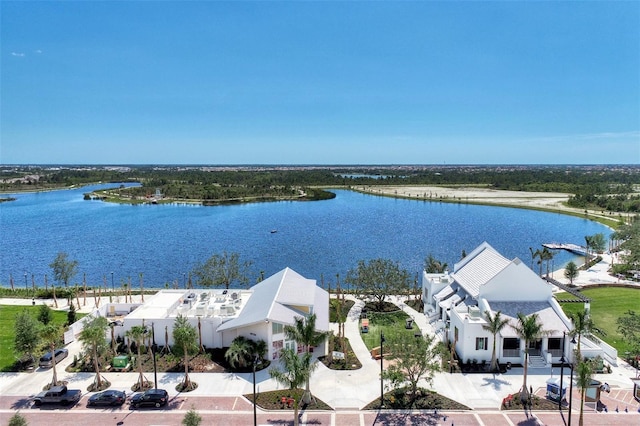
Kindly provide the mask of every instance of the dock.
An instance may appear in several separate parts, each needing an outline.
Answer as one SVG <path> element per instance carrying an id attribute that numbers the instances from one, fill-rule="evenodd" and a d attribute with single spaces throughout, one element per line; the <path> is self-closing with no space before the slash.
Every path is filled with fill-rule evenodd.
<path id="1" fill-rule="evenodd" d="M 552 250 L 566 250 L 573 253 L 581 255 L 585 255 L 587 251 L 586 247 L 583 247 L 576 244 L 566 243 L 546 243 L 541 245 Z"/>

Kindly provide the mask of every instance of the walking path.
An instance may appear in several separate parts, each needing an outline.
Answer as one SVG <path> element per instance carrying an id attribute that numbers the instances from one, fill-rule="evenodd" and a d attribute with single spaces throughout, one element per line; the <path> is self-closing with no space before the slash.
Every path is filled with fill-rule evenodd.
<path id="1" fill-rule="evenodd" d="M 504 397 L 519 390 L 522 382 L 522 368 L 513 368 L 504 374 L 462 374 L 436 373 L 432 386 L 425 382 L 419 384 L 476 410 L 470 413 L 449 413 L 446 422 L 440 414 L 420 412 L 410 415 L 406 412 L 361 412 L 362 408 L 380 396 L 380 361 L 373 359 L 360 336 L 359 317 L 364 303 L 351 296 L 346 297 L 356 301 L 348 315 L 345 325 L 345 334 L 363 366 L 357 370 L 332 371 L 320 363 L 311 380 L 311 389 L 314 395 L 334 408 L 333 414 L 305 413 L 303 419 L 315 424 L 447 424 L 455 420 L 455 424 L 491 425 L 536 424 L 558 424 L 562 419 L 558 413 L 539 412 L 541 413 L 500 412 L 499 408 Z M 236 406 L 238 398 L 253 391 L 252 373 L 191 373 L 189 377 L 199 385 L 197 389 L 187 394 L 178 394 L 174 387 L 184 378 L 182 373 L 157 373 L 158 386 L 167 390 L 173 399 L 196 401 L 200 398 L 210 402 L 203 405 L 203 411 L 222 409 L 229 400 Z M 611 374 L 595 375 L 596 379 L 611 385 L 611 393 L 603 395 L 603 401 L 607 404 L 609 413 L 587 418 L 586 424 L 630 424 L 638 421 L 637 416 L 630 420 L 613 420 L 624 415 L 639 415 L 640 405 L 631 396 L 632 378 L 637 372 L 621 360 Z M 17 398 L 31 397 L 51 380 L 51 370 L 38 370 L 32 373 L 0 373 L 0 417 L 29 401 L 15 402 Z M 64 370 L 73 360 L 73 355 L 80 352 L 81 344 L 76 341 L 68 345 L 70 356 L 61 362 L 58 369 L 59 380 L 66 380 L 72 388 L 86 390 L 96 376 L 92 373 L 68 373 Z M 544 395 L 547 379 L 560 373 L 560 368 L 533 369 L 529 370 L 528 381 L 538 395 Z M 394 296 L 389 299 L 410 315 L 423 333 L 434 334 L 435 330 L 424 315 L 414 310 Z M 103 373 L 112 384 L 111 389 L 129 390 L 138 377 L 136 372 L 120 373 Z M 268 370 L 256 371 L 257 393 L 281 388 L 269 375 Z M 0 299 L 0 304 L 30 304 L 30 300 Z M 577 390 L 574 385 L 573 416 L 577 416 L 579 405 Z M 226 424 L 247 424 L 247 413 L 242 411 L 236 423 L 230 421 Z M 259 410 L 264 421 L 274 422 L 277 417 Z M 564 370 L 564 381 L 569 382 L 569 369 Z M 594 408 L 587 406 L 584 412 L 595 414 Z M 90 311 L 94 306 L 83 306 L 80 311 Z M 154 380 L 153 373 L 146 373 L 147 380 Z M 7 398 L 12 401 L 9 406 L 5 405 Z M 186 411 L 190 406 L 179 405 Z M 92 305 L 93 299 L 86 301 Z"/>

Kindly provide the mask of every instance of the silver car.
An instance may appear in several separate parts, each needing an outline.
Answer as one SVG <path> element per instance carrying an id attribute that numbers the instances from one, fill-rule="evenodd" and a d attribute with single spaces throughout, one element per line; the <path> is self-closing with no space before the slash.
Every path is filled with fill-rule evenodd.
<path id="1" fill-rule="evenodd" d="M 40 368 L 49 368 L 53 366 L 52 352 L 47 352 L 40 358 L 39 363 Z M 61 349 L 55 349 L 55 360 L 56 364 L 64 359 L 68 356 L 68 350 L 63 348 Z"/>

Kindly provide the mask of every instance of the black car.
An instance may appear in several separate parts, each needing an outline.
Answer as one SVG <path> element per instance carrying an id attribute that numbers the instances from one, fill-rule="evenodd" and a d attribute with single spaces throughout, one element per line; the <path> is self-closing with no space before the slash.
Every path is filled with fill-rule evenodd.
<path id="1" fill-rule="evenodd" d="M 40 358 L 39 363 L 40 368 L 47 368 L 52 367 L 53 363 L 52 357 L 52 352 L 47 352 Z M 65 359 L 68 355 L 68 350 L 63 348 L 61 349 L 55 349 L 55 362 L 57 363 Z"/>
<path id="2" fill-rule="evenodd" d="M 168 394 L 166 390 L 162 389 L 150 389 L 142 393 L 135 394 L 131 399 L 131 406 L 135 408 L 147 406 L 148 407 L 156 407 L 156 408 L 167 405 L 168 401 Z"/>
<path id="3" fill-rule="evenodd" d="M 126 398 L 126 393 L 122 391 L 116 390 L 107 390 L 94 394 L 88 399 L 87 406 L 120 406 L 125 402 Z"/>

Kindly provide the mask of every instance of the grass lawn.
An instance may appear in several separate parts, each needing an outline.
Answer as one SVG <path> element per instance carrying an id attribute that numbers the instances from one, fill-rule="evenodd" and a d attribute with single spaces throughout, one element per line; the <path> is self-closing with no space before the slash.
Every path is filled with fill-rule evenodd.
<path id="1" fill-rule="evenodd" d="M 629 350 L 627 344 L 617 330 L 616 320 L 630 310 L 634 310 L 640 313 L 640 289 L 617 287 L 596 287 L 592 288 L 585 288 L 580 292 L 591 299 L 591 313 L 594 324 L 600 329 L 604 331 L 607 335 L 597 335 L 603 340 L 615 348 L 616 348 L 620 357 L 624 357 L 624 353 Z M 584 309 L 583 303 L 561 303 L 562 308 L 567 314 L 580 311 Z M 558 293 L 557 300 L 572 298 Z"/>
<path id="2" fill-rule="evenodd" d="M 25 309 L 35 317 L 37 317 L 39 306 L 24 306 L 0 305 L 0 371 L 11 371 L 16 359 L 14 352 L 14 338 L 15 320 L 16 314 Z M 52 311 L 54 322 L 62 325 L 66 323 L 67 319 L 67 311 Z M 76 313 L 78 319 L 84 315 Z"/>
<path id="3" fill-rule="evenodd" d="M 412 337 L 419 328 L 414 324 L 413 329 L 405 329 L 406 320 L 410 315 L 400 310 L 392 312 L 386 312 L 384 313 L 368 311 L 369 327 L 369 333 L 361 333 L 364 343 L 370 351 L 374 348 L 380 346 L 380 333 L 382 332 L 386 338 L 402 333 L 410 334 Z"/>

